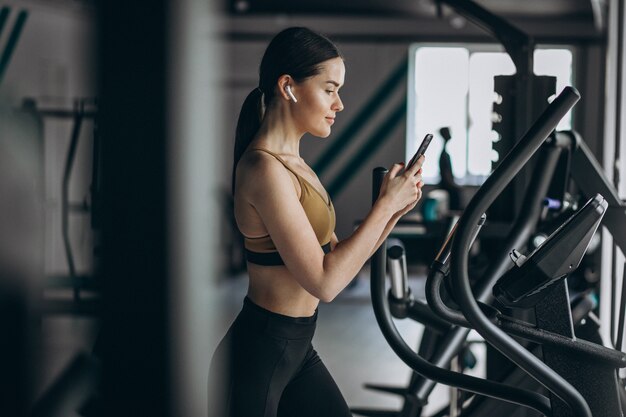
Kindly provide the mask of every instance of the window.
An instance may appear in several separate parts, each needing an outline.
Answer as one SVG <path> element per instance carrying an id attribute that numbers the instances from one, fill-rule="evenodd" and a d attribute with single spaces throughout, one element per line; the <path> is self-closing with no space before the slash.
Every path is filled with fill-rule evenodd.
<path id="1" fill-rule="evenodd" d="M 436 136 L 429 149 L 430 162 L 425 165 L 423 174 L 426 183 L 437 183 L 440 178 L 439 174 L 438 157 L 443 147 L 443 141 L 438 133 L 441 127 L 450 127 L 451 139 L 446 148 L 451 158 L 455 178 L 462 184 L 481 184 L 491 171 L 491 161 L 497 161 L 498 157 L 491 144 L 498 139 L 498 134 L 492 130 L 492 108 L 495 97 L 494 75 L 514 75 L 515 68 L 509 56 L 498 45 L 480 44 L 449 45 L 417 44 L 410 48 L 408 109 L 406 149 L 407 160 L 411 157 L 425 133 L 432 133 Z M 557 93 L 572 82 L 572 69 L 573 55 L 571 49 L 562 48 L 537 48 L 534 55 L 534 71 L 536 75 L 549 75 L 557 77 Z M 559 123 L 558 129 L 571 129 L 571 113 Z"/>

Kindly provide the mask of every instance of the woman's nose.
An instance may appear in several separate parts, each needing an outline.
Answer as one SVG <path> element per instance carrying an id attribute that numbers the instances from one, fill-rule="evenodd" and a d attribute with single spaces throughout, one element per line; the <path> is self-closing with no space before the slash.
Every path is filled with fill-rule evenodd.
<path id="1" fill-rule="evenodd" d="M 337 97 L 337 100 L 335 104 L 335 108 L 338 112 L 343 110 L 344 108 L 344 107 L 343 103 L 339 97 Z"/>

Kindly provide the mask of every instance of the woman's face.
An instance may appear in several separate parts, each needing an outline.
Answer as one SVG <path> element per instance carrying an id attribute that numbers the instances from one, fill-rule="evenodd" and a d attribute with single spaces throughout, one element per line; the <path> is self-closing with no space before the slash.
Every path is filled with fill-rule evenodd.
<path id="1" fill-rule="evenodd" d="M 336 114 L 343 110 L 343 104 L 339 96 L 339 90 L 344 83 L 345 67 L 343 60 L 338 57 L 323 62 L 318 74 L 292 86 L 293 93 L 297 99 L 298 103 L 291 103 L 295 120 L 299 127 L 311 134 L 318 137 L 329 137 Z"/>

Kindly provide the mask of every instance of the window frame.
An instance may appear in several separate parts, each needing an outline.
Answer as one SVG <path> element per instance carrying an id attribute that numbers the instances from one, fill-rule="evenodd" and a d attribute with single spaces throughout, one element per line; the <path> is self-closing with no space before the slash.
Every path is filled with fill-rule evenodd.
<path id="1" fill-rule="evenodd" d="M 421 139 L 416 132 L 416 108 L 417 104 L 416 83 L 416 66 L 417 50 L 427 47 L 456 48 L 463 48 L 467 49 L 470 59 L 473 53 L 481 52 L 492 53 L 506 53 L 502 45 L 498 43 L 478 42 L 417 42 L 409 45 L 408 51 L 409 55 L 408 64 L 407 91 L 407 116 L 405 142 L 405 159 L 410 158 Z M 469 170 L 469 147 L 470 143 L 469 132 L 469 124 L 467 122 L 465 132 L 466 149 L 465 154 L 466 162 L 465 173 L 463 177 L 454 177 L 459 185 L 481 186 L 489 175 L 472 174 Z M 577 46 L 572 44 L 537 44 L 534 50 L 555 49 L 562 49 L 569 50 L 572 56 L 571 63 L 571 84 L 576 85 L 577 61 Z M 436 160 L 431 157 L 437 165 L 436 170 L 438 175 L 425 178 L 427 184 L 437 184 L 440 179 L 438 163 L 439 154 Z M 468 92 L 466 96 L 466 108 L 465 119 L 469 121 L 469 94 L 471 87 L 468 80 Z M 574 118 L 570 113 L 571 124 L 575 123 Z M 437 137 L 439 132 L 430 132 Z"/>

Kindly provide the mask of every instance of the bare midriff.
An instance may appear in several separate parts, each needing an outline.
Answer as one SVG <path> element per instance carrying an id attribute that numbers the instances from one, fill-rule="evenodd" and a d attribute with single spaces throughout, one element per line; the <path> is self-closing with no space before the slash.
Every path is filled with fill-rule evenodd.
<path id="1" fill-rule="evenodd" d="M 313 315 L 319 304 L 319 299 L 312 295 L 303 288 L 285 266 L 261 266 L 248 263 L 249 284 L 248 293 L 248 297 L 256 304 L 270 311 L 284 315 L 294 317 L 308 317 Z"/>

